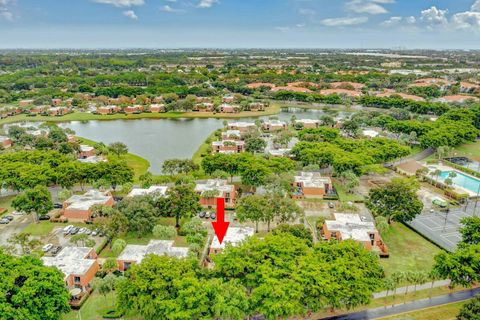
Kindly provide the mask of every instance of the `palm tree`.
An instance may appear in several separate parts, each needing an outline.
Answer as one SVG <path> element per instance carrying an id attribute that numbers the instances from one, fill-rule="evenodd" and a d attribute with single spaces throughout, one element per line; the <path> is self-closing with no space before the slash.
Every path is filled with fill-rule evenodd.
<path id="1" fill-rule="evenodd" d="M 384 279 L 384 288 L 386 289 L 385 302 L 385 307 L 386 307 L 388 299 L 388 296 L 389 292 L 395 290 L 397 286 L 397 284 L 393 278 L 392 277 Z"/>
<path id="2" fill-rule="evenodd" d="M 416 295 L 417 287 L 417 285 L 421 285 L 427 282 L 428 280 L 428 275 L 424 272 L 414 272 L 412 275 L 412 280 L 414 283 L 414 295 Z"/>
<path id="3" fill-rule="evenodd" d="M 415 273 L 411 271 L 407 271 L 403 273 L 404 279 L 404 280 L 406 283 L 404 298 L 404 303 L 406 303 L 406 297 L 408 293 L 409 285 L 409 283 L 413 282 L 414 274 Z"/>
<path id="4" fill-rule="evenodd" d="M 394 304 L 396 295 L 396 293 L 398 286 L 404 279 L 404 274 L 401 272 L 396 272 L 392 274 L 391 278 L 393 282 L 394 286 L 393 300 L 393 304 Z"/>
<path id="5" fill-rule="evenodd" d="M 431 286 L 429 296 L 430 300 L 432 298 L 432 294 L 434 286 L 435 281 L 439 280 L 441 279 L 441 275 L 439 273 L 436 269 L 433 269 L 428 273 L 428 277 L 431 282 Z"/>

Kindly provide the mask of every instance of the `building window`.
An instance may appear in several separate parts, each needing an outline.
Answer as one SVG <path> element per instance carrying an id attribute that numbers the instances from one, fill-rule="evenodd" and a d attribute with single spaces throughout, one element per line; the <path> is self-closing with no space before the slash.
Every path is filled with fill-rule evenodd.
<path id="1" fill-rule="evenodd" d="M 80 277 L 76 276 L 74 278 L 74 282 L 76 283 L 80 283 Z"/>

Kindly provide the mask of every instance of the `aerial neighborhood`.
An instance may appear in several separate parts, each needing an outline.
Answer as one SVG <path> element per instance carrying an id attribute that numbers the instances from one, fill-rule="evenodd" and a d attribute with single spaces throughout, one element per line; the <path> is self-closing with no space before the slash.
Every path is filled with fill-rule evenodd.
<path id="1" fill-rule="evenodd" d="M 379 307 L 383 316 L 398 314 L 398 304 L 407 309 L 426 297 L 430 304 L 460 296 L 455 313 L 473 300 L 480 285 L 480 141 L 480 82 L 477 53 L 462 51 L 415 51 L 281 50 L 86 51 L 58 53 L 38 51 L 0 53 L 0 274 L 3 291 L 13 298 L 0 297 L 0 319 L 320 319 L 339 316 L 346 319 Z M 38 307 L 28 303 L 30 297 L 39 297 Z"/>

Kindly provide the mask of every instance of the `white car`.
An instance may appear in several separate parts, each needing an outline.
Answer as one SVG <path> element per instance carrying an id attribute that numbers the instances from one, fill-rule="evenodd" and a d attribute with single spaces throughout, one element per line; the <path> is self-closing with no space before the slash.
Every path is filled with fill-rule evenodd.
<path id="1" fill-rule="evenodd" d="M 87 228 L 81 228 L 78 232 L 78 234 L 82 234 L 86 233 Z"/>
<path id="2" fill-rule="evenodd" d="M 47 244 L 43 246 L 42 249 L 43 252 L 47 252 L 51 250 L 53 248 L 53 244 Z"/>
<path id="3" fill-rule="evenodd" d="M 72 228 L 75 226 L 72 225 L 70 225 L 68 226 L 63 229 L 63 232 L 65 235 L 69 233 Z"/>

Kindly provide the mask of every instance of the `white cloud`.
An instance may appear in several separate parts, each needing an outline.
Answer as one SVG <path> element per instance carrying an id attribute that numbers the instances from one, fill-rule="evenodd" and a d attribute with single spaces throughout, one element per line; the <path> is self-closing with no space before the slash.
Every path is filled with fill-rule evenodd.
<path id="1" fill-rule="evenodd" d="M 161 7 L 160 10 L 161 11 L 169 13 L 175 13 L 184 12 L 184 10 L 172 8 L 170 5 L 165 5 Z"/>
<path id="2" fill-rule="evenodd" d="M 220 2 L 217 0 L 201 0 L 197 7 L 202 8 L 208 8 L 212 7 L 215 3 L 216 4 Z"/>
<path id="3" fill-rule="evenodd" d="M 438 9 L 434 6 L 431 7 L 431 8 L 421 11 L 421 15 L 420 19 L 424 22 L 430 25 L 447 25 L 448 21 L 446 16 L 448 12 L 448 10 L 442 10 Z"/>
<path id="4" fill-rule="evenodd" d="M 118 7 L 123 7 L 140 6 L 145 4 L 145 1 L 143 0 L 93 0 L 94 2 L 103 4 L 107 4 L 112 5 Z"/>
<path id="5" fill-rule="evenodd" d="M 283 27 L 277 26 L 279 27 L 275 27 L 275 29 L 281 32 L 287 32 L 291 30 L 291 28 L 289 27 Z"/>
<path id="6" fill-rule="evenodd" d="M 136 14 L 133 10 L 126 10 L 128 11 L 123 11 L 123 15 L 134 20 L 138 20 L 138 16 Z"/>
<path id="7" fill-rule="evenodd" d="M 478 1 L 474 1 L 476 2 L 472 5 L 471 10 L 472 11 L 480 12 L 480 0 L 476 0 Z"/>
<path id="8" fill-rule="evenodd" d="M 347 10 L 352 11 L 356 13 L 363 13 L 375 15 L 378 14 L 384 14 L 389 12 L 384 8 L 384 7 L 377 3 L 385 4 L 383 3 L 393 3 L 391 2 L 383 2 L 389 0 L 353 0 L 345 4 Z"/>
<path id="9" fill-rule="evenodd" d="M 13 13 L 10 10 L 8 6 L 8 5 L 14 1 L 15 0 L 0 0 L 0 20 L 13 21 L 15 17 L 14 17 Z"/>
<path id="10" fill-rule="evenodd" d="M 405 20 L 408 24 L 415 24 L 417 20 L 415 16 L 408 16 L 410 17 L 406 17 Z"/>
<path id="11" fill-rule="evenodd" d="M 326 26 L 334 27 L 337 26 L 344 26 L 357 25 L 365 23 L 368 21 L 368 17 L 343 17 L 339 18 L 332 18 L 321 20 L 320 23 Z"/>
<path id="12" fill-rule="evenodd" d="M 382 26 L 389 27 L 398 25 L 403 19 L 403 17 L 397 16 L 393 16 L 386 20 L 381 23 Z"/>
<path id="13" fill-rule="evenodd" d="M 314 10 L 310 9 L 300 8 L 302 9 L 299 9 L 298 13 L 302 15 L 309 16 L 315 15 L 317 13 Z"/>
<path id="14" fill-rule="evenodd" d="M 480 12 L 467 11 L 465 12 L 457 13 L 452 16 L 451 22 L 455 28 L 462 29 L 471 29 L 480 30 Z"/>

